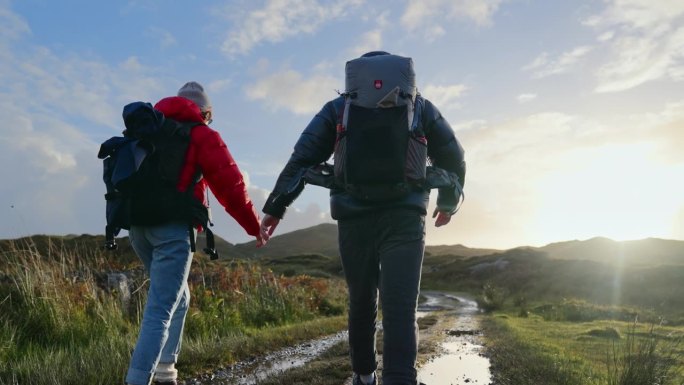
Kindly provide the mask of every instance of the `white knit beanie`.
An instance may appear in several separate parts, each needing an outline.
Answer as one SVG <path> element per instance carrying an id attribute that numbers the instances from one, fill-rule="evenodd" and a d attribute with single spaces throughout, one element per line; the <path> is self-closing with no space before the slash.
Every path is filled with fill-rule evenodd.
<path id="1" fill-rule="evenodd" d="M 178 90 L 178 96 L 186 98 L 192 101 L 199 107 L 202 112 L 206 111 L 211 110 L 212 106 L 208 96 L 205 92 L 203 87 L 198 83 L 193 81 L 189 81 Z"/>

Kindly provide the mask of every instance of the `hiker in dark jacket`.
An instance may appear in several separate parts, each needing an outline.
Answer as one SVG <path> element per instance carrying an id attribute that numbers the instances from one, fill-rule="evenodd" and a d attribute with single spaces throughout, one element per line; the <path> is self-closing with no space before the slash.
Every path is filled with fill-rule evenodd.
<path id="1" fill-rule="evenodd" d="M 155 226 L 131 226 L 129 233 L 131 243 L 150 275 L 150 286 L 144 311 L 140 333 L 125 380 L 129 385 L 148 385 L 153 378 L 155 384 L 175 385 L 177 377 L 175 366 L 180 349 L 184 324 L 189 304 L 190 294 L 187 281 L 192 259 L 190 234 L 187 223 L 179 221 Z M 197 171 L 201 171 L 203 177 L 194 187 L 194 198 L 206 204 L 206 187 L 210 188 L 223 207 L 244 229 L 248 234 L 255 236 L 258 248 L 267 241 L 260 233 L 259 218 L 249 197 L 240 171 L 219 133 L 207 126 L 211 121 L 212 113 L 211 104 L 201 85 L 190 81 L 180 89 L 177 96 L 162 99 L 154 107 L 167 117 L 182 122 L 196 122 L 201 124 L 192 127 L 189 144 L 177 189 L 184 192 L 190 186 Z"/>
<path id="2" fill-rule="evenodd" d="M 342 188 L 332 186 L 330 196 L 331 215 L 338 221 L 339 250 L 349 293 L 349 344 L 355 385 L 376 384 L 376 323 L 378 307 L 378 291 L 382 302 L 384 339 L 382 376 L 384 385 L 417 384 L 417 373 L 415 368 L 418 341 L 416 313 L 425 240 L 425 220 L 429 197 L 429 189 L 416 188 L 402 198 L 384 201 L 368 202 L 356 198 Z M 286 209 L 301 192 L 304 186 L 298 179 L 302 177 L 302 171 L 327 161 L 335 150 L 338 123 L 346 99 L 342 96 L 327 103 L 303 131 L 296 144 L 293 153 L 281 173 L 263 209 L 265 215 L 260 226 L 265 236 L 271 235 L 283 217 Z M 462 188 L 466 172 L 463 149 L 449 124 L 431 102 L 417 95 L 415 114 L 427 140 L 427 153 L 432 165 L 457 175 Z M 446 225 L 456 211 L 460 196 L 460 189 L 439 188 L 436 209 L 432 215 L 436 226 Z M 364 55 L 383 55 L 383 51 Z"/>

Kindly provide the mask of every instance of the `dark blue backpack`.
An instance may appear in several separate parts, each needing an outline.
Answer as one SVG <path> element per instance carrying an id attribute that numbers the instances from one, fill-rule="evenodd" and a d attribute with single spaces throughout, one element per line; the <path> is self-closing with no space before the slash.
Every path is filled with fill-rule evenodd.
<path id="1" fill-rule="evenodd" d="M 105 248 L 112 250 L 117 248 L 115 237 L 123 229 L 129 230 L 132 225 L 152 226 L 172 221 L 183 221 L 188 223 L 189 227 L 192 251 L 195 251 L 193 228 L 196 224 L 203 226 L 207 232 L 207 247 L 204 251 L 214 259 L 218 257 L 214 249 L 213 233 L 208 229 L 209 217 L 207 208 L 193 196 L 194 185 L 201 179 L 201 172 L 196 174 L 193 182 L 185 192 L 177 191 L 177 185 L 190 141 L 190 130 L 201 123 L 182 123 L 166 117 L 149 103 L 135 102 L 125 106 L 122 113 L 126 129 L 122 136 L 115 136 L 102 143 L 97 157 L 103 160 L 103 178 L 106 188 L 106 209 Z"/>

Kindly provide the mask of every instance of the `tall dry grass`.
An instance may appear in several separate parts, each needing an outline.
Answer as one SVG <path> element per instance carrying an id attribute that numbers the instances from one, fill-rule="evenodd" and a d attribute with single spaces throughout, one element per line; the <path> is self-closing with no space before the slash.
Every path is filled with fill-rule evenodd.
<path id="1" fill-rule="evenodd" d="M 112 260 L 114 255 L 92 248 L 64 248 L 58 242 L 41 252 L 30 239 L 11 244 L 0 256 L 0 385 L 54 384 L 121 384 L 137 334 L 148 285 L 147 278 L 140 264 L 131 266 L 125 271 L 113 270 L 125 265 Z M 346 293 L 342 282 L 306 277 L 280 277 L 254 264 L 221 261 L 211 262 L 200 256 L 194 260 L 189 281 L 191 289 L 191 306 L 186 325 L 185 339 L 194 360 L 184 365 L 182 352 L 180 365 L 182 374 L 190 375 L 193 370 L 250 356 L 254 351 L 246 350 L 239 354 L 228 355 L 221 344 L 229 346 L 236 340 L 249 347 L 251 338 L 259 340 L 258 350 L 273 349 L 290 342 L 270 332 L 308 321 L 321 324 L 311 332 L 325 333 L 341 327 L 341 322 L 319 322 L 322 317 L 344 314 Z M 131 296 L 107 287 L 107 273 L 125 273 Z M 211 346 L 212 352 L 222 355 L 202 355 L 201 346 Z M 292 338 L 314 338 L 304 333 L 291 333 Z"/>

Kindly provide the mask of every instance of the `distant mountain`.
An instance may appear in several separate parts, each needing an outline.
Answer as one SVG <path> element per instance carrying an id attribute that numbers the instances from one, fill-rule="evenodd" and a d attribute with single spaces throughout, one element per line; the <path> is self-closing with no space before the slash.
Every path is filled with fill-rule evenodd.
<path id="1" fill-rule="evenodd" d="M 337 224 L 324 223 L 315 226 L 290 232 L 272 237 L 266 246 L 261 248 L 255 248 L 255 241 L 235 245 L 235 253 L 240 256 L 249 258 L 260 257 L 283 257 L 295 255 L 312 254 L 318 254 L 330 256 L 339 256 L 338 247 Z"/>
<path id="2" fill-rule="evenodd" d="M 221 258 L 246 258 L 240 251 L 236 249 L 235 245 L 225 240 L 218 235 L 214 234 L 215 242 L 215 246 L 216 250 Z M 196 249 L 199 251 L 203 250 L 206 246 L 206 232 L 202 232 L 197 234 Z"/>
<path id="3" fill-rule="evenodd" d="M 436 256 L 449 255 L 467 257 L 480 256 L 493 254 L 502 252 L 503 250 L 496 249 L 476 248 L 470 248 L 460 244 L 455 245 L 427 245 L 425 250 L 426 256 Z"/>
<path id="4" fill-rule="evenodd" d="M 326 223 L 275 236 L 271 239 L 265 247 L 257 249 L 254 241 L 235 245 L 231 248 L 226 249 L 226 255 L 245 258 L 262 257 L 281 257 L 297 255 L 318 254 L 335 257 L 339 256 L 338 245 L 338 230 L 336 224 Z M 495 249 L 471 248 L 461 245 L 439 245 L 426 247 L 426 256 L 449 255 L 469 257 L 491 254 L 502 251 Z"/>
<path id="5" fill-rule="evenodd" d="M 506 250 L 483 248 L 470 248 L 463 245 L 426 245 L 426 259 L 432 259 L 434 264 L 451 260 L 456 257 L 464 258 L 499 255 L 511 250 L 529 250 L 540 253 L 551 259 L 572 260 L 586 260 L 614 264 L 637 265 L 684 265 L 684 241 L 653 238 L 620 242 L 601 237 L 584 240 L 576 240 L 553 243 L 540 247 L 522 247 Z M 338 247 L 337 224 L 325 223 L 311 227 L 273 236 L 265 247 L 257 249 L 254 241 L 234 245 L 215 235 L 216 246 L 221 258 L 275 258 L 316 254 L 335 258 L 339 256 Z M 47 255 L 58 248 L 65 248 L 82 253 L 88 251 L 101 250 L 104 243 L 104 237 L 84 234 L 60 236 L 37 235 L 11 240 L 0 240 L 0 252 L 11 250 L 33 248 Z M 134 255 L 126 237 L 116 238 L 120 246 L 115 255 L 123 256 L 126 260 L 133 259 Z M 197 250 L 201 251 L 205 245 L 205 233 L 199 233 L 197 243 Z"/>
<path id="6" fill-rule="evenodd" d="M 684 241 L 649 238 L 641 240 L 623 241 L 616 241 L 601 237 L 597 237 L 582 241 L 577 240 L 554 243 L 538 248 L 531 248 L 546 253 L 551 259 L 563 259 L 586 260 L 615 264 L 644 265 L 673 264 L 684 264 Z"/>
<path id="7" fill-rule="evenodd" d="M 563 242 L 568 258 L 552 258 L 541 248 L 521 247 L 490 255 L 472 258 L 426 258 L 421 279 L 424 288 L 479 293 L 486 284 L 496 288 L 512 301 L 524 298 L 536 301 L 557 301 L 567 299 L 584 299 L 594 303 L 606 305 L 633 305 L 654 310 L 656 314 L 668 315 L 668 322 L 684 323 L 684 261 L 670 258 L 671 264 L 646 262 L 640 263 L 629 263 L 619 267 L 607 262 L 609 257 L 599 260 L 598 254 L 591 254 L 592 250 L 604 251 L 609 250 L 614 241 L 598 240 Z M 627 243 L 625 248 L 635 250 L 646 245 L 654 245 L 659 251 L 662 245 L 672 243 L 645 240 Z M 576 250 L 582 250 L 592 255 L 594 259 L 584 258 L 572 258 Z M 635 259 L 649 261 L 653 260 L 647 257 Z M 684 242 L 679 241 L 680 251 Z M 551 249 L 561 246 L 556 244 Z"/>

